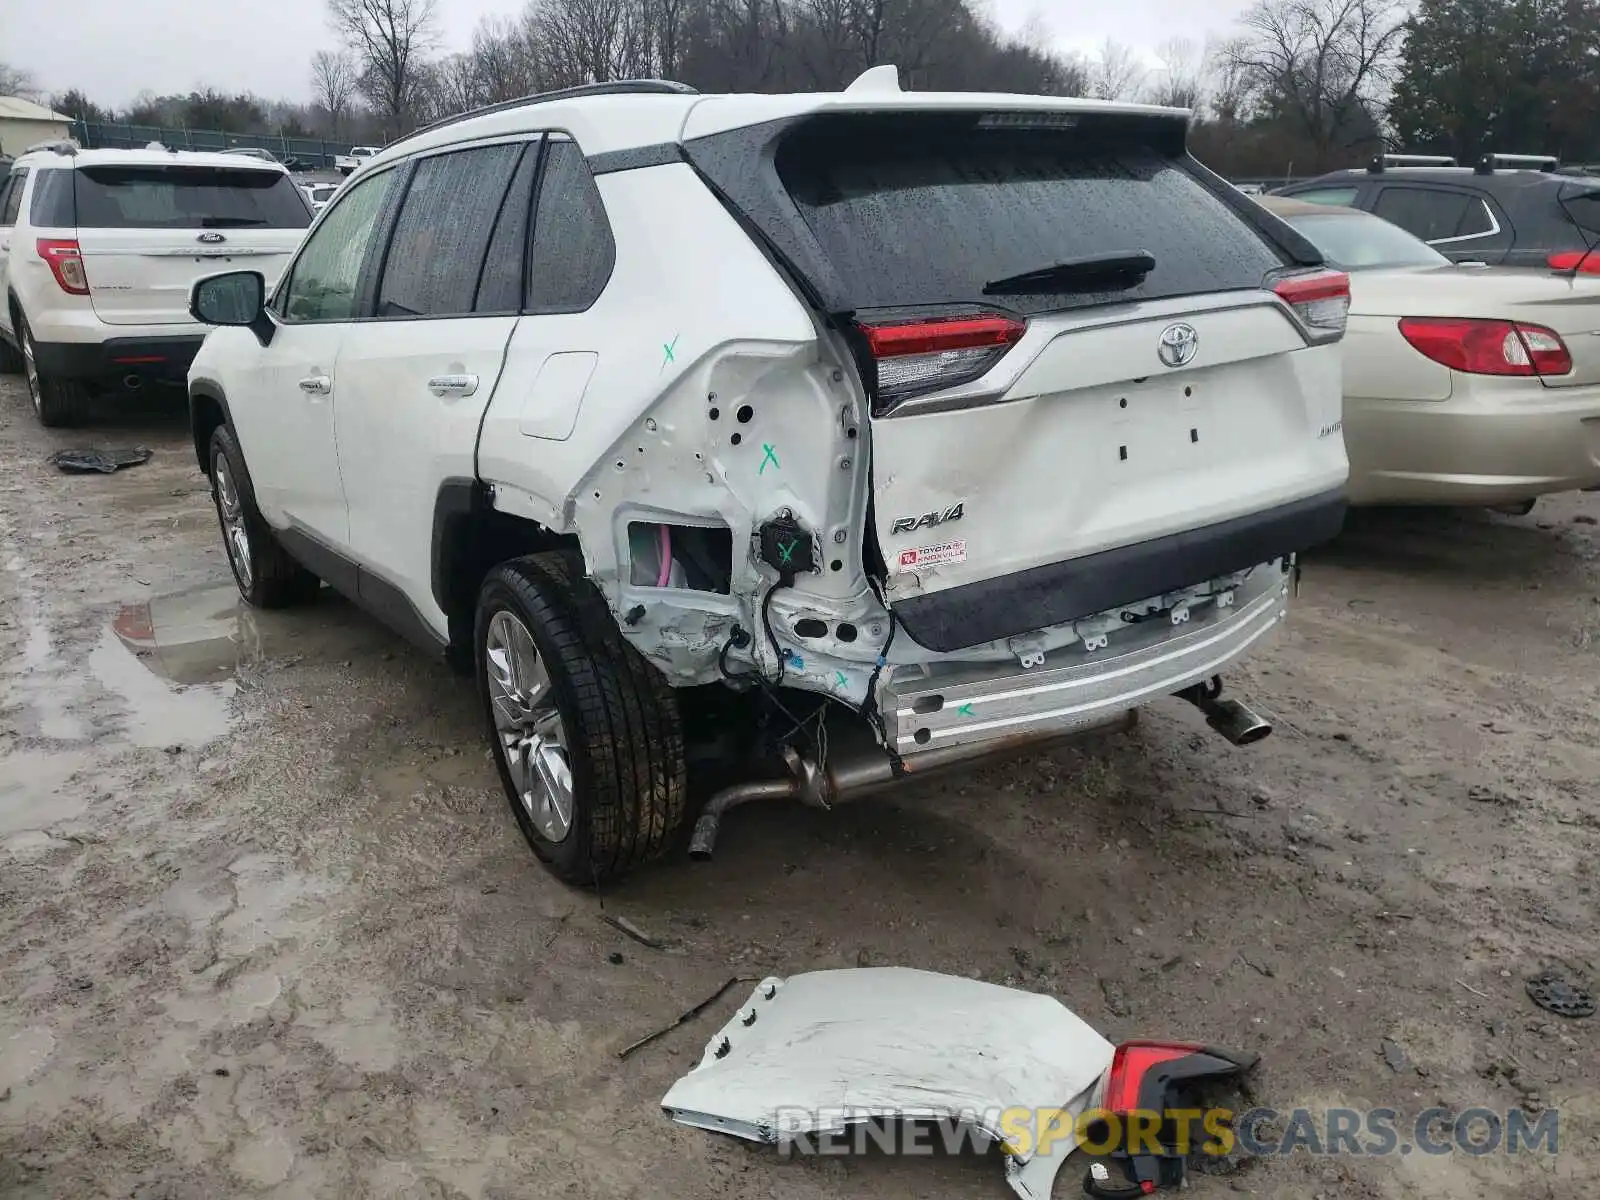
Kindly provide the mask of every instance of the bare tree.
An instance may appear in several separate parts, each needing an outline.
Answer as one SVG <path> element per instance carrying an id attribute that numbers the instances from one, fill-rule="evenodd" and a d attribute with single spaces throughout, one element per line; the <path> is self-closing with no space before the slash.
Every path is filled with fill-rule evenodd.
<path id="1" fill-rule="evenodd" d="M 1095 97 L 1107 100 L 1132 99 L 1142 87 L 1147 71 L 1131 47 L 1108 38 L 1102 46 L 1093 64 L 1091 90 Z"/>
<path id="2" fill-rule="evenodd" d="M 1178 108 L 1195 109 L 1199 107 L 1204 95 L 1203 81 L 1203 57 L 1193 42 L 1183 38 L 1172 38 L 1162 44 L 1155 53 L 1162 63 L 1162 69 L 1157 72 L 1148 89 L 1148 97 L 1152 103 Z"/>
<path id="3" fill-rule="evenodd" d="M 543 87 L 543 72 L 535 39 L 530 35 L 528 15 L 516 23 L 503 17 L 482 18 L 474 32 L 471 52 L 475 71 L 487 103 L 496 103 L 536 93 Z"/>
<path id="4" fill-rule="evenodd" d="M 335 138 L 339 137 L 341 126 L 355 96 L 358 82 L 358 72 L 354 61 L 348 53 L 320 50 L 311 59 L 311 76 L 313 103 L 327 111 L 331 135 Z"/>
<path id="5" fill-rule="evenodd" d="M 553 87 L 608 81 L 651 73 L 652 61 L 649 17 L 645 0 L 537 0 L 530 6 L 528 23 Z"/>
<path id="6" fill-rule="evenodd" d="M 39 94 L 39 90 L 32 74 L 24 69 L 15 67 L 0 61 L 0 96 L 11 96 L 35 100 Z"/>
<path id="7" fill-rule="evenodd" d="M 411 121 L 411 110 L 422 77 L 426 53 L 438 42 L 436 0 L 327 0 L 330 23 L 356 56 L 360 71 L 360 88 L 374 103 L 393 135 L 404 131 Z"/>
<path id="8" fill-rule="evenodd" d="M 1404 12 L 1398 0 L 1259 0 L 1240 20 L 1246 32 L 1226 45 L 1224 53 L 1257 110 L 1283 119 L 1308 141 L 1320 161 L 1327 158 L 1335 145 L 1353 137 L 1370 136 L 1377 112 L 1392 83 L 1404 34 Z"/>
<path id="9" fill-rule="evenodd" d="M 1210 108 L 1216 119 L 1226 124 L 1237 123 L 1246 116 L 1250 100 L 1251 85 L 1246 72 L 1240 64 L 1248 56 L 1237 43 L 1242 39 L 1228 39 L 1217 42 L 1208 42 L 1205 59 L 1206 87 L 1210 97 Z"/>

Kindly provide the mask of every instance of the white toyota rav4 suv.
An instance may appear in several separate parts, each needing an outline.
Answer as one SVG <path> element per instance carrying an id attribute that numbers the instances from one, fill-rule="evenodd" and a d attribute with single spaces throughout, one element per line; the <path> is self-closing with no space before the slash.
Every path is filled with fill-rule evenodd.
<path id="1" fill-rule="evenodd" d="M 707 95 L 656 81 L 585 87 L 499 106 L 428 128 L 385 149 L 326 208 L 275 291 L 251 270 L 199 282 L 194 314 L 216 325 L 189 374 L 195 451 L 210 477 L 230 562 L 244 597 L 264 606 L 306 599 L 324 579 L 423 645 L 473 666 L 494 755 L 515 815 L 537 855 L 566 880 L 601 881 L 661 852 L 698 809 L 690 852 L 708 856 L 723 811 L 757 797 L 790 797 L 825 805 L 949 763 L 1125 723 L 1144 702 L 1182 693 L 1238 744 L 1271 728 L 1243 705 L 1218 697 L 1220 673 L 1284 619 L 1297 552 L 1336 533 L 1345 510 L 1339 357 L 1349 286 L 1302 237 L 1189 157 L 1183 111 L 1019 95 L 901 93 L 893 68 L 876 68 L 841 94 Z"/>
<path id="2" fill-rule="evenodd" d="M 274 281 L 311 222 L 311 208 L 282 165 L 241 155 L 142 150 L 80 150 L 68 141 L 25 152 L 0 184 L 0 371 L 25 371 L 33 404 L 44 425 L 69 425 L 82 414 L 84 402 L 96 390 L 134 390 L 150 382 L 182 385 L 207 329 L 189 316 L 188 299 L 192 282 L 224 265 L 248 265 Z"/>

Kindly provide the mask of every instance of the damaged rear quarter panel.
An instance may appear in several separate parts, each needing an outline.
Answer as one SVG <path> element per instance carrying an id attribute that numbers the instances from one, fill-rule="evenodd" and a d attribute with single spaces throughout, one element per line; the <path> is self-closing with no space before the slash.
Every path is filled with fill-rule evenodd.
<path id="1" fill-rule="evenodd" d="M 830 622 L 881 613 L 861 577 L 859 540 L 864 526 L 867 439 L 856 380 L 819 355 L 819 331 L 806 307 L 686 164 L 604 174 L 597 180 L 617 244 L 616 268 L 604 293 L 586 314 L 524 316 L 513 337 L 513 352 L 528 363 L 512 374 L 526 383 L 498 389 L 485 417 L 478 453 L 478 475 L 495 486 L 496 506 L 579 538 L 590 575 L 605 595 L 625 635 L 678 685 L 717 679 L 717 655 L 735 621 L 754 629 L 755 605 L 772 578 L 752 560 L 754 527 L 786 508 L 815 534 L 822 572 L 796 581 L 772 606 L 773 625 L 788 635 L 791 622 L 815 608 Z M 732 596 L 630 585 L 627 528 L 630 521 L 726 526 L 733 539 Z M 534 383 L 551 357 L 592 352 L 598 360 L 575 397 L 575 385 L 549 397 Z M 670 236 L 678 228 L 695 230 L 693 238 Z"/>

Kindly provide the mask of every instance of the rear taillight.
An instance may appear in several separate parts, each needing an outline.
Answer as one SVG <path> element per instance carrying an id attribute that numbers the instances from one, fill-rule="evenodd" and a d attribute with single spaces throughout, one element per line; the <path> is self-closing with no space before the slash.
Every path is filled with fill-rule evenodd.
<path id="1" fill-rule="evenodd" d="M 1321 340 L 1333 340 L 1345 332 L 1350 304 L 1350 277 L 1342 271 L 1324 270 L 1281 278 L 1273 284 L 1273 292 L 1289 306 L 1306 329 Z"/>
<path id="2" fill-rule="evenodd" d="M 910 397 L 966 383 L 988 371 L 1026 332 L 1026 322 L 998 314 L 967 314 L 887 322 L 856 322 L 875 365 L 877 389 L 874 411 L 882 415 Z"/>
<path id="3" fill-rule="evenodd" d="M 36 246 L 38 255 L 48 264 L 57 283 L 64 292 L 76 295 L 88 295 L 89 288 L 79 245 L 76 240 L 64 239 L 38 239 Z"/>
<path id="4" fill-rule="evenodd" d="M 1547 265 L 1553 270 L 1586 274 L 1600 274 L 1600 252 L 1576 251 L 1552 252 L 1547 258 Z"/>
<path id="5" fill-rule="evenodd" d="M 1204 1049 L 1201 1045 L 1137 1040 L 1122 1043 L 1116 1047 L 1106 1082 L 1102 1107 L 1110 1113 L 1121 1115 L 1139 1111 L 1146 1107 L 1141 1101 L 1146 1076 L 1161 1064 L 1189 1057 Z"/>
<path id="6" fill-rule="evenodd" d="M 1503 320 L 1460 318 L 1418 318 L 1401 318 L 1398 328 L 1407 342 L 1426 357 L 1445 366 L 1465 373 L 1506 376 L 1560 376 L 1573 370 L 1569 350 L 1556 332 L 1541 326 Z"/>

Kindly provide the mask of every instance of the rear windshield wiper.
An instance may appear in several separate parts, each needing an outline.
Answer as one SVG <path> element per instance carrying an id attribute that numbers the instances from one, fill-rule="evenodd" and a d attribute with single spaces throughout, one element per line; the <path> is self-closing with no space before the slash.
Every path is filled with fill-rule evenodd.
<path id="1" fill-rule="evenodd" d="M 266 219 L 222 216 L 224 217 L 203 217 L 200 223 L 202 228 L 224 228 L 267 225 Z"/>
<path id="2" fill-rule="evenodd" d="M 983 289 L 984 294 L 1018 294 L 1034 292 L 1050 293 L 1106 287 L 1122 288 L 1135 286 L 1157 265 L 1154 256 L 1144 250 L 1083 256 L 987 282 Z"/>

